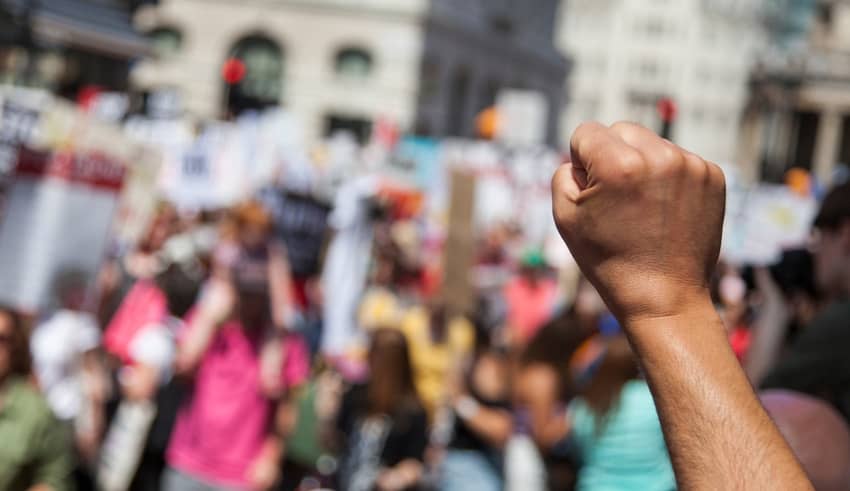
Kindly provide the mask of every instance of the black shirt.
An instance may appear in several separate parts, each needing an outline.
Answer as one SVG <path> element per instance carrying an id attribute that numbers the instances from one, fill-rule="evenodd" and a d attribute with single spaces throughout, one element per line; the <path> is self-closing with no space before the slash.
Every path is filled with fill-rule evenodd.
<path id="1" fill-rule="evenodd" d="M 355 385 L 344 394 L 337 422 L 337 428 L 344 440 L 339 479 L 340 489 L 355 491 L 370 490 L 374 485 L 374 481 L 382 468 L 392 467 L 407 459 L 423 460 L 427 441 L 427 416 L 420 403 L 405 403 L 392 414 L 373 416 L 368 415 L 368 394 L 366 385 Z"/>
<path id="2" fill-rule="evenodd" d="M 777 388 L 793 390 L 820 398 L 834 405 L 847 421 L 850 422 L 850 302 L 831 304 L 801 333 L 787 353 L 761 384 L 762 389 Z"/>

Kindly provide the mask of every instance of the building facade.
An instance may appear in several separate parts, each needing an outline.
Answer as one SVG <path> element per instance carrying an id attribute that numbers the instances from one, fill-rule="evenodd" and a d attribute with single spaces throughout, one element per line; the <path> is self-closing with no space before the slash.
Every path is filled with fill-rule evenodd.
<path id="1" fill-rule="evenodd" d="M 136 0 L 0 0 L 0 83 L 40 87 L 69 98 L 77 98 L 81 89 L 95 85 L 101 90 L 125 91 L 128 87 L 128 76 L 132 60 L 148 54 L 148 41 L 134 31 L 131 12 L 139 5 Z"/>
<path id="2" fill-rule="evenodd" d="M 810 27 L 802 45 L 790 52 L 771 53 L 763 58 L 752 74 L 750 98 L 741 130 L 743 136 L 739 150 L 741 166 L 750 178 L 771 181 L 781 181 L 788 170 L 795 167 L 810 171 L 822 184 L 829 184 L 839 164 L 850 165 L 850 0 L 818 0 L 812 12 Z"/>
<path id="3" fill-rule="evenodd" d="M 574 62 L 561 124 L 562 134 L 565 140 L 581 121 L 594 120 L 609 124 L 618 120 L 632 120 L 659 131 L 662 124 L 655 108 L 659 99 L 670 98 L 675 103 L 677 115 L 672 127 L 672 139 L 684 147 L 718 163 L 732 163 L 736 155 L 739 121 L 747 100 L 747 81 L 758 52 L 766 41 L 762 25 L 764 0 L 743 0 L 734 2 L 721 0 L 569 0 L 565 5 L 559 23 L 558 45 Z"/>
<path id="4" fill-rule="evenodd" d="M 244 109 L 280 104 L 286 107 L 303 123 L 307 140 L 316 140 L 336 129 L 349 128 L 363 138 L 373 123 L 384 118 L 404 130 L 432 136 L 467 136 L 473 134 L 476 111 L 491 104 L 497 90 L 520 84 L 543 91 L 554 108 L 559 106 L 567 63 L 552 45 L 557 0 L 532 0 L 525 2 L 502 0 L 249 0 L 238 2 L 223 0 L 163 0 L 157 5 L 138 11 L 136 26 L 150 35 L 158 55 L 139 64 L 132 75 L 135 87 L 144 91 L 175 90 L 189 113 L 200 118 L 224 117 Z M 242 76 L 236 84 L 225 83 L 222 71 L 227 59 L 238 59 L 240 63 L 228 65 L 229 75 Z M 552 117 L 550 135 L 554 141 L 556 120 Z"/>

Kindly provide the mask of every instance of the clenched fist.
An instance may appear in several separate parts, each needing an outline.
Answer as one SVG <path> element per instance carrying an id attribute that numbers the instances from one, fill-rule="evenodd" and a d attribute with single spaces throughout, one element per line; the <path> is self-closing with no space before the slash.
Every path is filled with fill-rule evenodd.
<path id="1" fill-rule="evenodd" d="M 675 316 L 696 303 L 706 301 L 710 275 L 718 259 L 725 202 L 725 185 L 722 171 L 716 166 L 635 124 L 618 123 L 608 127 L 595 123 L 584 123 L 576 130 L 571 140 L 571 163 L 564 164 L 556 173 L 552 183 L 554 216 L 559 230 L 583 272 L 596 287 L 612 311 L 628 326 L 630 321 Z"/>

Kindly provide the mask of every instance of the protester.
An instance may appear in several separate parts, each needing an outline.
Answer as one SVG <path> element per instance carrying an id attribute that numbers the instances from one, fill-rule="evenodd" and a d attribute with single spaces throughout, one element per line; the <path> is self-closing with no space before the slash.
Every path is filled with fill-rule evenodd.
<path id="1" fill-rule="evenodd" d="M 850 321 L 850 216 L 850 182 L 832 189 L 824 200 L 813 225 L 816 243 L 813 244 L 815 273 L 818 286 L 828 301 L 821 311 L 801 333 L 785 355 L 780 358 L 779 354 L 787 325 L 782 317 L 772 324 L 761 325 L 754 342 L 754 348 L 763 359 L 750 362 L 768 367 L 772 360 L 778 360 L 773 368 L 761 382 L 761 388 L 782 388 L 800 392 L 824 399 L 836 407 L 846 420 L 850 421 L 850 360 L 846 355 L 845 347 L 850 343 L 850 330 L 846 329 Z"/>
<path id="2" fill-rule="evenodd" d="M 674 490 L 676 484 L 657 414 L 647 383 L 642 379 L 627 340 L 622 334 L 606 339 L 604 353 L 589 382 L 570 403 L 567 410 L 568 432 L 576 446 L 581 466 L 578 473 L 576 490 Z"/>
<path id="3" fill-rule="evenodd" d="M 70 435 L 64 426 L 55 419 L 45 399 L 29 381 L 31 364 L 25 328 L 16 312 L 0 306 L 0 439 L 3 443 L 0 452 L 0 489 L 9 490 L 41 489 L 55 491 L 71 490 L 73 463 Z"/>
<path id="4" fill-rule="evenodd" d="M 280 427 L 278 421 L 292 421 L 289 395 L 306 379 L 308 371 L 307 349 L 302 341 L 274 327 L 269 299 L 269 289 L 264 277 L 257 278 L 250 269 L 237 269 L 232 272 L 233 284 L 216 278 L 207 286 L 196 312 L 191 317 L 178 347 L 177 374 L 191 380 L 189 391 L 178 414 L 166 459 L 168 467 L 163 478 L 163 488 L 167 491 L 179 491 L 201 487 L 205 489 L 270 489 L 279 478 L 279 463 L 284 452 L 283 440 L 289 428 Z M 269 351 L 262 349 L 270 342 L 278 344 L 282 355 L 275 380 L 265 378 L 262 366 L 269 366 L 263 358 Z"/>
<path id="5" fill-rule="evenodd" d="M 583 330 L 575 312 L 565 312 L 553 319 L 540 329 L 521 354 L 516 368 L 515 395 L 516 428 L 518 435 L 532 439 L 547 474 L 548 487 L 552 489 L 570 489 L 575 481 L 576 463 L 564 442 L 568 429 L 566 410 L 568 401 L 575 394 L 575 388 L 569 368 L 572 355 L 592 333 Z"/>
<path id="6" fill-rule="evenodd" d="M 503 452 L 513 430 L 510 397 L 509 372 L 510 366 L 506 354 L 500 350 L 494 349 L 479 341 L 479 348 L 472 363 L 451 398 L 454 420 L 453 430 L 440 469 L 440 489 L 446 491 L 470 489 L 470 485 L 479 491 L 497 491 L 503 488 Z"/>
<path id="7" fill-rule="evenodd" d="M 169 264 L 155 279 L 157 289 L 164 296 L 166 303 L 166 312 L 160 320 L 143 326 L 133 337 L 127 350 L 129 361 L 121 369 L 119 378 L 122 407 L 150 407 L 150 415 L 133 435 L 127 434 L 127 422 L 120 406 L 118 420 L 113 423 L 104 446 L 106 451 L 102 457 L 102 466 L 106 466 L 111 476 L 121 473 L 126 475 L 110 478 L 123 480 L 132 491 L 159 491 L 162 474 L 165 469 L 165 454 L 178 408 L 183 396 L 183 385 L 171 379 L 176 355 L 176 340 L 182 333 L 184 326 L 183 318 L 195 303 L 199 293 L 204 271 L 196 261 L 190 261 L 184 264 L 177 263 Z M 106 476 L 101 476 L 101 485 Z"/>
<path id="8" fill-rule="evenodd" d="M 400 328 L 408 341 L 415 385 L 421 400 L 432 419 L 437 410 L 449 397 L 446 382 L 450 377 L 456 376 L 472 355 L 475 344 L 475 330 L 471 323 L 463 316 L 451 313 L 444 303 L 434 299 L 428 306 L 415 306 L 409 309 L 401 320 Z"/>
<path id="9" fill-rule="evenodd" d="M 160 203 L 157 208 L 139 243 L 130 251 L 115 251 L 117 255 L 108 259 L 104 265 L 98 279 L 98 290 L 101 297 L 98 313 L 99 324 L 105 326 L 114 318 L 133 287 L 138 281 L 148 279 L 155 275 L 158 265 L 158 260 L 156 256 L 168 239 L 178 231 L 178 217 L 176 209 L 168 203 Z"/>
<path id="10" fill-rule="evenodd" d="M 68 426 L 74 435 L 77 449 L 86 465 L 91 464 L 97 453 L 105 422 L 104 408 L 108 384 L 100 350 L 100 330 L 93 315 L 84 311 L 87 291 L 86 277 L 83 272 L 69 270 L 60 274 L 55 283 L 55 293 L 60 306 L 45 321 L 37 324 L 32 333 L 30 343 L 35 374 L 39 385 L 56 417 Z"/>
<path id="11" fill-rule="evenodd" d="M 345 394 L 336 420 L 342 459 L 340 466 L 338 489 L 345 491 L 397 490 L 416 489 L 423 475 L 423 462 L 427 439 L 427 416 L 414 387 L 412 366 L 405 337 L 399 330 L 379 329 L 373 332 L 369 356 L 369 378 L 368 383 L 351 387 Z"/>
<path id="12" fill-rule="evenodd" d="M 537 251 L 529 251 L 523 257 L 519 275 L 507 283 L 504 288 L 504 298 L 507 308 L 507 321 L 512 344 L 520 348 L 525 345 L 555 312 L 558 302 L 558 288 L 556 279 L 546 277 L 546 264 L 543 255 Z"/>

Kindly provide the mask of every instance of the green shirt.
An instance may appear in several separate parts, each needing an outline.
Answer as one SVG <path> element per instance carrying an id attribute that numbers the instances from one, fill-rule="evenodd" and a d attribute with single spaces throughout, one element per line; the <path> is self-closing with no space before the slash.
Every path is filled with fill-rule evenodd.
<path id="1" fill-rule="evenodd" d="M 70 442 L 65 427 L 55 419 L 41 394 L 24 379 L 19 377 L 12 377 L 0 389 L 0 490 L 24 490 L 37 484 L 48 485 L 55 491 L 63 491 L 71 488 L 72 459 Z"/>

